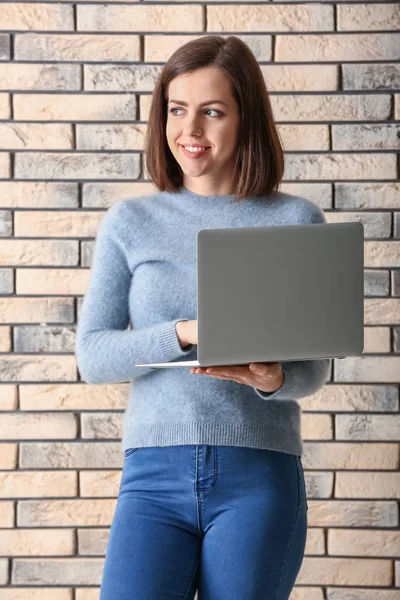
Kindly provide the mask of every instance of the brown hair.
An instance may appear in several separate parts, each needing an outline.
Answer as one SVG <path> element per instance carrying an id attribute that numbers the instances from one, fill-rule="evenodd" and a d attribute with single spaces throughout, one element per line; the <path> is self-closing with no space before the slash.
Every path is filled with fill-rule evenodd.
<path id="1" fill-rule="evenodd" d="M 160 191 L 177 192 L 183 181 L 183 173 L 169 148 L 166 136 L 167 106 L 166 87 L 176 76 L 206 67 L 216 68 L 229 78 L 233 95 L 239 107 L 240 121 L 238 148 L 233 176 L 233 186 L 236 192 L 234 202 L 239 202 L 250 196 L 276 195 L 284 172 L 284 155 L 279 133 L 275 124 L 268 93 L 260 67 L 250 48 L 239 38 L 235 36 L 223 37 L 216 34 L 195 39 L 178 48 L 170 58 L 159 75 L 153 94 L 145 138 L 145 159 L 148 178 Z"/>

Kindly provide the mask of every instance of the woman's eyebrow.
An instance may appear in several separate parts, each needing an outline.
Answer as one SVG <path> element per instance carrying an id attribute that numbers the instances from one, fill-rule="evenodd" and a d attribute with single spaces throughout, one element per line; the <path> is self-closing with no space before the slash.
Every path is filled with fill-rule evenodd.
<path id="1" fill-rule="evenodd" d="M 213 100 L 212 100 L 201 103 L 199 106 L 204 106 L 210 104 L 216 104 L 216 103 L 225 105 L 226 107 L 227 105 L 227 104 L 221 100 L 217 99 Z M 168 103 L 172 103 L 172 102 L 186 106 L 189 104 L 183 101 L 182 101 L 170 99 L 168 102 Z"/>

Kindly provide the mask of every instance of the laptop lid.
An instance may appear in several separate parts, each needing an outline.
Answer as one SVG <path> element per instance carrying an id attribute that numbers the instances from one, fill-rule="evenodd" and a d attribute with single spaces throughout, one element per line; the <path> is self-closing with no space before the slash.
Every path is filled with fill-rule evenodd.
<path id="1" fill-rule="evenodd" d="M 199 230 L 197 237 L 197 292 L 198 338 L 197 357 L 200 365 L 243 365 L 252 362 L 272 362 L 340 357 L 362 354 L 364 345 L 364 226 L 358 222 L 209 229 Z"/>

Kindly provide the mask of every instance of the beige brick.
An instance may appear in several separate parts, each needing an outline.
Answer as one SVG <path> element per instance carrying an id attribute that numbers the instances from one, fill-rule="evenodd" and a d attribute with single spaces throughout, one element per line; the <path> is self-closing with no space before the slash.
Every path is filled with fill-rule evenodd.
<path id="1" fill-rule="evenodd" d="M 0 321 L 16 323 L 36 323 L 49 321 L 53 323 L 59 323 L 74 322 L 74 314 L 73 310 L 74 304 L 73 298 L 20 298 L 16 297 L 10 298 L 0 298 Z"/>
<path id="2" fill-rule="evenodd" d="M 86 384 L 62 385 L 64 384 L 20 384 L 19 389 L 21 410 L 34 410 L 38 411 L 59 410 L 124 410 L 127 405 L 130 384 L 115 384 L 96 386 L 89 386 Z M 6 386 L 0 386 L 0 391 Z"/>
<path id="3" fill-rule="evenodd" d="M 113 515 L 115 511 L 116 503 L 116 499 L 77 499 L 73 500 L 20 500 L 18 504 L 17 513 L 18 527 L 79 526 L 107 526 L 111 525 Z"/>
<path id="4" fill-rule="evenodd" d="M 390 327 L 364 327 L 364 353 L 390 353 Z"/>
<path id="5" fill-rule="evenodd" d="M 87 496 L 90 497 L 117 497 L 121 480 L 121 470 L 115 471 L 108 471 L 102 470 L 100 471 L 84 471 L 79 473 L 80 483 L 80 496 L 83 497 Z"/>
<path id="6" fill-rule="evenodd" d="M 66 179 L 73 178 L 86 179 L 110 179 L 114 178 L 121 179 L 129 179 L 140 176 L 140 166 L 138 154 L 92 154 L 76 152 L 72 154 L 31 152 L 25 152 L 15 154 L 15 176 L 22 178 L 36 177 Z"/>
<path id="7" fill-rule="evenodd" d="M 327 442 L 322 443 L 320 442 L 307 442 L 304 446 L 303 465 L 305 469 L 370 469 L 383 469 L 387 470 L 392 469 L 397 469 L 399 466 L 398 444 L 382 443 L 348 443 L 335 441 L 331 443 Z"/>
<path id="8" fill-rule="evenodd" d="M 339 81 L 338 65 L 321 66 L 317 65 L 300 65 L 260 65 L 268 91 L 331 91 L 338 89 Z"/>
<path id="9" fill-rule="evenodd" d="M 65 384 L 23 384 L 19 385 L 20 405 L 21 410 L 33 411 L 78 410 L 106 410 L 111 409 L 124 410 L 127 406 L 130 384 L 114 384 L 94 386 L 79 383 L 72 386 Z M 5 387 L 3 384 L 0 390 Z"/>
<path id="10" fill-rule="evenodd" d="M 296 11 L 289 5 L 231 5 L 228 12 L 225 6 L 212 4 L 207 7 L 207 31 L 213 32 L 228 31 L 264 31 L 268 22 L 268 31 L 325 31 L 334 29 L 333 6 L 296 4 Z"/>
<path id="11" fill-rule="evenodd" d="M 320 35 L 276 35 L 275 60 L 284 62 L 301 61 L 346 61 L 355 60 L 359 61 L 380 60 L 399 60 L 400 54 L 399 34 L 395 33 L 364 33 L 360 34 L 338 34 L 332 35 L 328 34 Z"/>
<path id="12" fill-rule="evenodd" d="M 11 177 L 11 168 L 10 155 L 7 153 L 0 153 L 0 177 L 7 178 L 7 177 Z"/>
<path id="13" fill-rule="evenodd" d="M 75 294 L 83 295 L 86 291 L 88 287 L 90 278 L 90 269 L 53 269 L 47 268 L 45 269 L 17 269 L 16 274 L 16 288 L 17 294 L 35 294 L 39 288 L 41 294 L 57 294 L 61 295 L 66 294 L 70 295 Z"/>
<path id="14" fill-rule="evenodd" d="M 0 237 L 4 238 L 12 235 L 12 215 L 11 211 L 7 210 L 0 210 Z"/>
<path id="15" fill-rule="evenodd" d="M 112 183 L 100 182 L 82 183 L 82 206 L 86 208 L 107 208 L 123 198 L 145 196 L 157 192 L 155 186 L 149 182 L 132 182 L 127 183 L 111 182 Z"/>
<path id="16" fill-rule="evenodd" d="M 41 471 L 37 472 L 21 471 L 15 471 L 13 472 L 0 472 L 0 480 L 2 485 L 0 491 L 0 496 L 6 498 L 38 497 L 57 496 L 76 496 L 78 491 L 77 484 L 77 473 L 68 471 Z"/>
<path id="17" fill-rule="evenodd" d="M 103 567 L 104 559 L 98 558 L 84 559 L 80 557 L 74 558 L 49 559 L 41 560 L 31 558 L 25 559 L 18 559 L 13 560 L 12 583 L 24 585 L 28 584 L 47 585 L 91 585 L 101 583 L 101 576 Z"/>
<path id="18" fill-rule="evenodd" d="M 57 265 L 74 266 L 78 264 L 78 241 L 68 240 L 25 240 L 11 239 L 2 241 L 2 251 L 0 255 L 0 264 L 28 265 L 32 266 L 37 265 L 44 265 L 55 266 Z M 14 301 L 13 297 L 10 302 Z"/>
<path id="19" fill-rule="evenodd" d="M 176 50 L 188 42 L 209 35 L 208 31 L 203 34 L 195 35 L 168 35 L 168 37 L 161 35 L 144 35 L 144 56 L 143 60 L 147 62 L 160 62 L 165 63 Z M 260 35 L 242 34 L 235 32 L 235 36 L 245 42 L 249 47 L 258 61 L 271 61 L 272 57 L 272 36 L 263 33 Z M 227 38 L 230 34 L 219 33 L 223 38 Z"/>
<path id="20" fill-rule="evenodd" d="M 0 124 L 0 149 L 48 149 L 73 149 L 73 131 L 71 125 L 53 124 L 38 124 L 12 123 Z"/>
<path id="21" fill-rule="evenodd" d="M 383 559 L 342 558 L 320 557 L 304 557 L 300 571 L 296 580 L 296 584 L 346 585 L 369 586 L 388 586 L 392 584 L 392 561 Z"/>
<path id="22" fill-rule="evenodd" d="M 282 182 L 280 189 L 282 192 L 310 199 L 318 205 L 322 209 L 332 209 L 332 187 L 330 183 L 318 182 L 309 183 L 299 182 Z"/>
<path id="23" fill-rule="evenodd" d="M 100 223 L 104 217 L 104 211 L 51 211 L 42 211 L 24 211 L 15 213 L 15 235 L 23 237 L 95 237 Z"/>
<path id="24" fill-rule="evenodd" d="M 0 93 L 0 118 L 3 119 L 7 119 L 11 117 L 11 103 L 10 94 Z"/>
<path id="25" fill-rule="evenodd" d="M 347 357 L 341 360 L 334 359 L 335 365 L 335 381 L 342 382 L 382 382 L 393 383 L 398 382 L 400 369 L 400 357 L 394 356 L 385 356 L 379 357 L 361 356 L 359 357 Z"/>
<path id="26" fill-rule="evenodd" d="M 108 528 L 98 529 L 94 528 L 88 529 L 78 529 L 78 553 L 81 555 L 93 555 L 91 556 L 105 555 L 110 532 Z"/>
<path id="27" fill-rule="evenodd" d="M 359 473 L 354 471 L 350 473 L 342 472 L 336 473 L 336 479 L 335 496 L 341 498 L 361 498 L 370 499 L 374 498 L 379 499 L 383 498 L 388 499 L 400 498 L 400 472 L 383 472 L 367 470 L 369 471 Z"/>
<path id="28" fill-rule="evenodd" d="M 18 89 L 25 90 L 81 90 L 80 65 L 35 64 L 11 63 L 0 63 L 0 88 L 4 90 L 14 90 Z"/>
<path id="29" fill-rule="evenodd" d="M 33 443 L 21 442 L 20 447 L 20 467 L 33 469 L 38 468 L 62 468 L 85 469 L 95 469 L 104 468 L 121 469 L 123 466 L 123 454 L 120 441 L 118 442 L 87 442 L 83 443 L 75 442 L 37 442 Z M 385 458 L 385 465 L 389 462 L 388 455 Z"/>
<path id="30" fill-rule="evenodd" d="M 398 600 L 398 590 L 385 588 L 381 590 L 377 588 L 359 588 L 343 587 L 345 588 L 331 587 L 327 586 L 326 588 L 328 596 L 326 596 L 332 600 Z"/>
<path id="31" fill-rule="evenodd" d="M 12 470 L 17 467 L 18 445 L 14 443 L 2 443 L 1 447 L 0 460 L 0 470 Z M 13 387 L 16 388 L 16 386 L 6 385 L 0 387 L 9 388 Z M 4 394 L 4 391 L 1 392 Z"/>
<path id="32" fill-rule="evenodd" d="M 335 183 L 336 197 L 336 207 L 340 209 L 346 208 L 351 209 L 356 209 L 360 208 L 365 209 L 400 209 L 400 182 L 391 182 L 387 183 L 375 182 L 369 182 L 367 183 Z"/>
<path id="33" fill-rule="evenodd" d="M 6 558 L 0 558 L 0 583 L 1 585 L 5 585 L 9 583 L 9 574 L 8 576 L 9 566 L 8 559 Z"/>
<path id="34" fill-rule="evenodd" d="M 50 178 L 67 179 L 71 178 L 88 179 L 109 179 L 113 178 L 128 179 L 139 177 L 140 173 L 140 164 L 139 155 L 132 153 L 117 154 L 83 153 L 54 153 L 28 152 L 20 153 L 16 152 L 15 157 L 15 176 L 19 178 Z"/>
<path id="35" fill-rule="evenodd" d="M 325 555 L 325 547 L 324 532 L 322 528 L 309 528 L 307 532 L 307 537 L 306 541 L 305 554 L 308 555 Z M 292 600 L 299 600 L 304 596 L 296 596 L 296 594 Z M 317 599 L 319 600 L 324 600 L 322 595 Z M 305 595 L 303 600 L 307 600 L 307 595 Z M 317 596 L 311 596 L 313 597 L 317 598 Z M 290 595 L 290 600 L 292 597 Z"/>
<path id="36" fill-rule="evenodd" d="M 327 471 L 311 471 L 313 472 L 305 471 L 305 481 L 307 497 L 309 499 L 313 498 L 316 499 L 330 499 L 333 497 L 334 481 L 334 473 Z"/>
<path id="37" fill-rule="evenodd" d="M 9 59 L 10 57 L 10 37 L 12 36 L 5 34 L 0 34 L 0 58 L 3 59 Z"/>
<path id="38" fill-rule="evenodd" d="M 1 355 L 0 360 L 0 381 L 4 381 L 8 382 L 21 380 L 28 381 L 48 380 L 65 381 L 74 381 L 76 378 L 76 360 L 74 356 L 58 356 L 46 355 L 42 356 L 35 354 L 24 354 L 18 355 L 13 354 L 9 355 Z"/>
<path id="39" fill-rule="evenodd" d="M 5 384 L 5 385 L 0 386 L 0 410 L 17 410 L 18 406 L 18 390 L 16 385 L 8 384 L 10 385 Z M 4 446 L 0 446 L 2 451 L 6 452 L 6 448 Z M 2 352 L 6 352 L 10 350 L 10 347 L 6 350 L 2 350 Z M 5 468 L 0 463 L 0 469 Z M 2 327 L 2 329 L 12 329 L 10 328 Z"/>
<path id="40" fill-rule="evenodd" d="M 2 600 L 73 600 L 73 593 L 72 589 L 62 588 L 46 588 L 42 587 L 32 588 L 27 587 L 21 588 L 14 586 L 2 589 Z"/>
<path id="41" fill-rule="evenodd" d="M 320 415 L 310 414 L 312 415 L 302 414 L 302 439 L 312 439 L 329 440 L 333 439 L 333 421 L 331 415 Z"/>
<path id="42" fill-rule="evenodd" d="M 75 600 L 99 600 L 100 594 L 100 588 L 86 588 L 78 589 L 80 588 L 75 588 Z M 193 599 L 198 600 L 198 598 Z"/>
<path id="43" fill-rule="evenodd" d="M 23 35 L 15 34 L 14 51 L 16 60 L 55 60 L 60 62 L 69 60 L 78 61 L 140 61 L 140 37 L 136 35 L 113 35 L 101 34 L 101 44 L 97 35 L 83 34 L 52 34 L 28 33 Z"/>
<path id="44" fill-rule="evenodd" d="M 77 434 L 77 415 L 69 413 L 57 413 L 51 414 L 47 413 L 26 414 L 18 412 L 19 413 L 3 414 L 0 423 L 0 438 L 5 439 L 40 439 L 75 438 Z M 17 355 L 5 356 L 4 360 L 11 359 L 19 359 Z M 66 359 L 71 357 L 62 357 Z M 8 373 L 9 376 L 14 374 Z"/>
<path id="45" fill-rule="evenodd" d="M 348 385 L 330 384 L 324 386 L 314 394 L 306 398 L 301 399 L 301 406 L 303 410 L 338 412 L 366 411 L 397 412 L 399 409 L 399 402 L 397 386 L 383 385 Z"/>
<path id="46" fill-rule="evenodd" d="M 400 148 L 400 125 L 392 124 L 357 124 L 353 125 L 332 125 L 332 149 L 337 150 L 395 150 Z"/>
<path id="47" fill-rule="evenodd" d="M 11 327 L 7 326 L 0 326 L 0 352 L 6 352 L 11 350 Z M 3 406 L 3 402 L 5 401 L 4 396 L 0 394 L 0 407 Z M 8 410 L 10 409 L 0 408 L 0 410 Z"/>
<path id="48" fill-rule="evenodd" d="M 75 352 L 75 333 L 76 327 L 72 326 L 67 327 L 53 326 L 40 325 L 14 326 L 14 345 L 13 350 L 18 353 L 25 352 L 35 353 L 46 352 L 54 352 L 58 353 L 63 352 Z"/>
<path id="49" fill-rule="evenodd" d="M 385 64 L 342 64 L 342 84 L 343 90 L 378 90 L 398 88 L 400 79 L 400 64 L 396 63 L 389 63 Z"/>
<path id="50" fill-rule="evenodd" d="M 28 3 L 21 4 L 17 3 L 2 3 L 2 9 L 0 15 L 0 30 L 27 30 L 31 29 L 38 30 L 59 30 L 63 31 L 74 30 L 73 7 L 64 4 Z"/>
<path id="51" fill-rule="evenodd" d="M 364 317 L 366 325 L 373 325 L 377 324 L 379 325 L 386 324 L 391 325 L 399 323 L 400 299 L 395 298 L 391 299 L 366 299 L 364 303 Z M 396 363 L 392 363 L 394 367 Z"/>
<path id="52" fill-rule="evenodd" d="M 385 4 L 378 3 L 374 4 L 369 4 L 347 5 L 338 4 L 337 9 L 337 29 L 354 31 L 359 29 L 362 30 L 399 30 L 400 20 L 400 6 L 393 4 Z"/>
<path id="53" fill-rule="evenodd" d="M 0 554 L 12 556 L 27 555 L 33 556 L 38 555 L 72 555 L 75 551 L 74 531 L 66 529 L 34 530 L 24 529 L 8 530 L 1 531 L 0 542 Z"/>
<path id="54" fill-rule="evenodd" d="M 356 530 L 341 529 L 328 529 L 328 553 L 335 555 L 369 556 L 380 557 L 389 557 L 398 555 L 400 548 L 400 531 L 371 531 L 358 529 Z"/>
<path id="55" fill-rule="evenodd" d="M 7 206 L 15 208 L 71 208 L 78 207 L 78 183 L 52 182 L 32 182 L 0 181 L 0 198 L 6 199 Z"/>
<path id="56" fill-rule="evenodd" d="M 82 437 L 87 438 L 99 438 L 103 439 L 112 438 L 121 438 L 122 436 L 123 414 L 107 413 L 100 413 L 96 411 L 96 413 L 85 413 L 81 414 L 81 419 Z"/>
<path id="57" fill-rule="evenodd" d="M 14 273 L 12 268 L 0 268 L 0 294 L 14 294 Z M 0 329 L 0 345 L 8 344 L 7 337 L 7 331 L 4 329 Z"/>
<path id="58" fill-rule="evenodd" d="M 363 179 L 376 178 L 387 179 L 396 177 L 396 154 L 341 154 L 337 153 L 328 155 L 320 154 L 290 154 L 285 157 L 285 166 L 284 179 Z"/>
<path id="59" fill-rule="evenodd" d="M 138 91 L 152 91 L 154 88 L 163 66 L 141 64 L 137 65 L 109 65 L 84 65 L 84 89 L 88 91 L 123 91 L 127 92 Z"/>
<path id="60" fill-rule="evenodd" d="M 365 268 L 378 267 L 399 267 L 400 247 L 400 241 L 364 241 L 364 262 Z M 398 301 L 391 305 L 389 300 L 386 302 L 388 307 L 393 306 L 393 310 L 399 310 L 399 305 Z M 372 300 L 369 302 L 371 306 L 375 306 Z"/>
<path id="61" fill-rule="evenodd" d="M 114 31 L 135 32 L 141 31 L 164 32 L 171 31 L 190 32 L 194 30 L 202 30 L 205 26 L 202 6 L 185 6 L 184 12 L 179 5 L 162 6 L 144 5 L 140 6 L 108 5 L 91 6 L 87 5 L 77 5 L 77 31 L 105 31 L 110 32 Z"/>
<path id="62" fill-rule="evenodd" d="M 353 120 L 382 120 L 390 117 L 390 97 L 386 94 L 369 96 L 360 94 L 344 95 L 304 95 L 300 94 L 275 95 L 270 98 L 275 120 L 280 121 L 296 121 Z"/>
<path id="63" fill-rule="evenodd" d="M 329 131 L 328 125 L 292 125 L 280 124 L 277 127 L 281 137 L 285 151 L 300 150 L 306 151 L 319 150 L 329 150 L 330 146 Z"/>
<path id="64" fill-rule="evenodd" d="M 35 95 L 21 93 L 13 96 L 14 108 L 14 118 L 20 120 L 59 121 L 98 121 L 127 120 L 131 121 L 136 118 L 136 97 L 131 94 L 95 95 L 87 94 L 41 94 Z"/>
<path id="65" fill-rule="evenodd" d="M 390 213 L 386 212 L 361 212 L 350 211 L 352 212 L 340 211 L 337 212 L 333 211 L 326 214 L 327 222 L 331 223 L 354 222 L 361 222 L 364 227 L 364 240 L 371 238 L 390 238 L 391 234 L 391 222 L 392 218 Z M 385 276 L 385 281 L 388 281 L 388 272 L 376 271 L 369 271 L 364 272 L 364 277 L 366 281 L 373 275 L 371 274 Z"/>
<path id="66" fill-rule="evenodd" d="M 144 53 L 143 60 L 147 62 L 166 62 L 170 56 L 184 44 L 201 38 L 203 36 L 197 35 L 169 35 L 167 41 L 165 36 L 155 35 L 143 35 L 144 41 Z"/>
<path id="67" fill-rule="evenodd" d="M 144 139 L 147 127 L 140 123 L 132 125 L 124 124 L 84 124 L 76 126 L 76 139 L 77 149 L 92 150 L 142 150 L 144 147 Z M 132 194 L 131 187 L 128 194 Z"/>
<path id="68" fill-rule="evenodd" d="M 149 117 L 149 113 L 152 100 L 152 95 L 148 94 L 142 94 L 139 96 L 140 108 L 140 112 L 141 120 L 148 121 Z"/>
<path id="69" fill-rule="evenodd" d="M 400 95 L 396 95 L 395 98 L 395 118 L 396 120 L 400 120 Z"/>
<path id="70" fill-rule="evenodd" d="M 392 415 L 335 415 L 335 420 L 336 426 L 335 430 L 336 434 L 336 439 L 347 440 L 371 440 L 396 441 L 400 440 L 400 415 Z M 400 485 L 399 487 L 399 498 L 400 496 Z"/>
<path id="71" fill-rule="evenodd" d="M 0 522 L 0 528 L 14 528 L 15 508 L 15 502 L 7 501 L 1 501 Z"/>
<path id="72" fill-rule="evenodd" d="M 289 600 L 323 600 L 323 594 L 322 589 L 316 587 L 308 586 L 303 587 L 295 585 L 291 593 Z M 197 593 L 194 600 L 199 600 Z"/>

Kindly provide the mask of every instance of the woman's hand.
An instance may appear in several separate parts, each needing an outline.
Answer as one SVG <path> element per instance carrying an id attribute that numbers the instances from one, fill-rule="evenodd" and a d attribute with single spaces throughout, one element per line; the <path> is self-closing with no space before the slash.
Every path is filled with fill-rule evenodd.
<path id="1" fill-rule="evenodd" d="M 282 367 L 280 363 L 250 363 L 250 365 L 240 366 L 216 366 L 205 368 L 200 367 L 190 369 L 190 373 L 203 374 L 216 378 L 232 380 L 242 384 L 250 385 L 265 392 L 269 393 L 277 391 L 283 385 L 284 377 Z M 179 332 L 186 344 L 198 344 L 198 320 L 189 320 L 176 324 L 181 328 Z"/>
<path id="2" fill-rule="evenodd" d="M 176 324 L 176 330 L 178 338 L 183 346 L 191 344 L 198 345 L 198 320 L 188 320 L 186 321 L 181 321 Z"/>
<path id="3" fill-rule="evenodd" d="M 281 363 L 251 363 L 247 366 L 226 366 L 198 367 L 190 369 L 190 373 L 195 373 L 204 374 L 216 378 L 232 380 L 242 384 L 246 384 L 255 387 L 260 390 L 269 393 L 277 391 L 284 384 L 284 376 Z"/>

